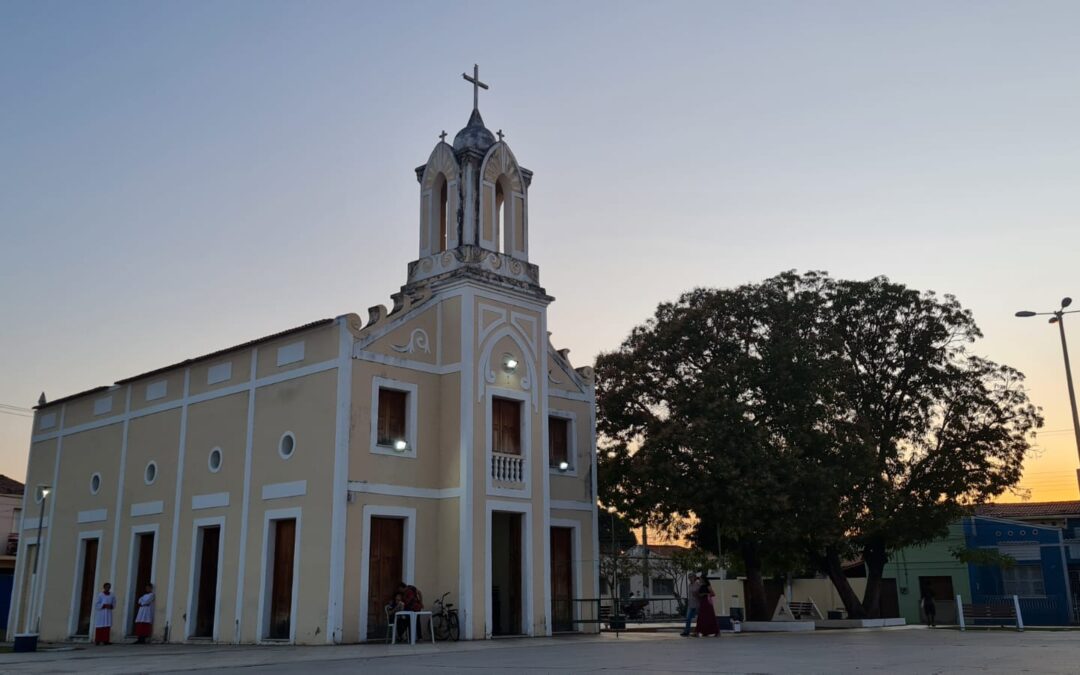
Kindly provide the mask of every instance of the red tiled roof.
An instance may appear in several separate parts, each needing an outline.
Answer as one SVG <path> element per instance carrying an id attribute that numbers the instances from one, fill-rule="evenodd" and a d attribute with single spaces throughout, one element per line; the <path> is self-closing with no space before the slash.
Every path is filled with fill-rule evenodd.
<path id="1" fill-rule="evenodd" d="M 18 481 L 10 478 L 5 475 L 0 474 L 0 494 L 7 495 L 22 495 L 24 492 L 24 485 Z"/>
<path id="2" fill-rule="evenodd" d="M 1002 518 L 1024 518 L 1058 516 L 1080 515 L 1080 499 L 1070 501 L 1038 502 L 1003 503 L 994 503 L 980 505 L 974 508 L 977 515 Z"/>

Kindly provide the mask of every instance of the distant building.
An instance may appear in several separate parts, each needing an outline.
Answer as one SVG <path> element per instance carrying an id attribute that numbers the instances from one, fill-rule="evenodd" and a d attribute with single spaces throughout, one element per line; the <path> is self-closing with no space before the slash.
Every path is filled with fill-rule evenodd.
<path id="1" fill-rule="evenodd" d="M 960 595 L 964 603 L 1008 602 L 1013 595 L 1018 595 L 1025 623 L 1032 625 L 1068 625 L 1073 619 L 1073 603 L 1066 563 L 1066 545 L 1061 528 L 986 516 L 969 516 L 953 524 L 947 536 L 924 546 L 907 548 L 896 552 L 884 571 L 885 576 L 898 579 L 900 614 L 910 623 L 925 623 L 920 601 L 927 588 L 934 595 L 938 623 L 956 623 L 956 596 Z M 1008 568 L 993 565 L 961 562 L 952 553 L 961 549 L 991 551 L 1011 557 L 1017 562 Z"/>
<path id="2" fill-rule="evenodd" d="M 1073 623 L 1080 623 L 1080 500 L 1065 501 L 989 504 L 978 507 L 975 512 L 982 516 L 1003 518 L 1009 520 L 1042 525 L 1061 529 L 1067 562 L 1073 612 Z"/>
<path id="3" fill-rule="evenodd" d="M 0 474 L 0 534 L 3 538 L 0 554 L 0 633 L 6 630 L 14 579 L 18 541 L 18 535 L 22 514 L 21 510 L 24 484 Z"/>

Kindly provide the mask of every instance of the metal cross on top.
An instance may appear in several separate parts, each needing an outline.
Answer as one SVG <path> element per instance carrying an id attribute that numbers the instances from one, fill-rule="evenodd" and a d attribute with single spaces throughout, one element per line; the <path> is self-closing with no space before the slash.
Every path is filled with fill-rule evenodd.
<path id="1" fill-rule="evenodd" d="M 439 136 L 440 140 L 445 143 L 445 138 L 447 137 L 447 133 L 443 129 Z"/>
<path id="2" fill-rule="evenodd" d="M 504 134 L 503 132 L 500 128 L 497 133 L 497 134 L 499 141 L 503 141 Z"/>
<path id="3" fill-rule="evenodd" d="M 472 77 L 465 73 L 462 74 L 464 79 L 472 83 L 474 91 L 474 110 L 478 110 L 478 96 L 479 88 L 489 89 L 489 86 L 479 80 L 478 71 L 478 65 L 474 63 L 474 72 Z"/>

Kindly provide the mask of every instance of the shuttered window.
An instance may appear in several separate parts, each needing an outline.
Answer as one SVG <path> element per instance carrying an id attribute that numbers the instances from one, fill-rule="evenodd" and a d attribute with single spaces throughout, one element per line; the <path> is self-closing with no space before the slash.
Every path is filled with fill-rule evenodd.
<path id="1" fill-rule="evenodd" d="M 569 422 L 567 419 L 558 417 L 549 417 L 548 424 L 549 454 L 549 466 L 558 468 L 561 462 L 569 462 L 568 448 L 569 444 Z"/>
<path id="2" fill-rule="evenodd" d="M 406 417 L 408 393 L 392 389 L 380 388 L 378 394 L 377 445 L 392 446 L 396 440 L 406 440 Z"/>
<path id="3" fill-rule="evenodd" d="M 517 455 L 521 455 L 521 403 L 517 401 L 494 397 L 492 401 L 492 429 L 493 451 L 497 453 Z"/>

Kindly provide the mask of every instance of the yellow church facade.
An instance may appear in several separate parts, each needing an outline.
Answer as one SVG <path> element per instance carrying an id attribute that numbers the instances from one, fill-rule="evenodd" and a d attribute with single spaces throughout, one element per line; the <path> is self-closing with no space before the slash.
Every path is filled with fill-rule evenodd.
<path id="1" fill-rule="evenodd" d="M 576 368 L 549 341 L 547 307 L 553 300 L 539 284 L 539 269 L 529 261 L 528 190 L 533 174 L 520 166 L 507 143 L 489 132 L 475 106 L 468 124 L 451 143 L 439 142 L 416 175 L 420 185 L 418 253 L 391 308 L 373 306 L 365 319 L 347 313 L 38 406 L 35 414 L 9 632 L 38 632 L 43 640 L 86 639 L 93 631 L 92 600 L 103 583 L 111 582 L 117 599 L 112 640 L 132 635 L 136 600 L 146 582 L 155 584 L 154 640 L 236 642 L 349 643 L 385 637 L 385 606 L 399 580 L 418 586 L 428 607 L 442 594 L 459 609 L 463 639 L 595 629 L 592 605 L 574 599 L 598 597 L 594 388 L 591 368 Z"/>

